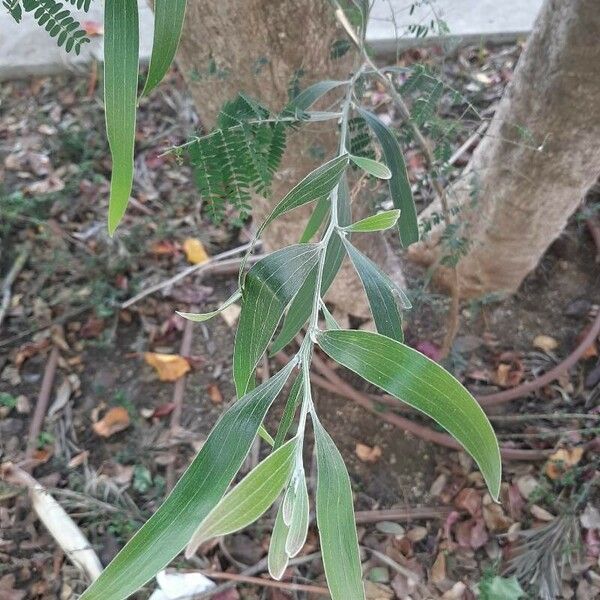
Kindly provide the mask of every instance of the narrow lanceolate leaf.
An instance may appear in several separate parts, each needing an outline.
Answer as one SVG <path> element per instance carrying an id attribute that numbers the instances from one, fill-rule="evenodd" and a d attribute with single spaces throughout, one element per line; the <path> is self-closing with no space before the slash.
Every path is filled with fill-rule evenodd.
<path id="1" fill-rule="evenodd" d="M 291 107 L 299 110 L 304 111 L 311 107 L 314 103 L 330 91 L 337 88 L 348 84 L 348 81 L 326 80 L 314 84 L 305 89 L 296 96 L 291 102 Z"/>
<path id="2" fill-rule="evenodd" d="M 301 374 L 298 374 L 291 388 L 285 405 L 284 412 L 277 431 L 273 446 L 276 451 L 283 443 L 292 423 L 297 408 L 300 402 L 302 391 L 302 382 L 303 382 Z"/>
<path id="3" fill-rule="evenodd" d="M 105 0 L 104 85 L 106 127 L 112 158 L 112 170 L 109 205 L 108 228 L 112 235 L 125 213 L 133 182 L 135 126 L 136 122 L 137 88 L 139 49 L 139 33 L 137 0 Z"/>
<path id="4" fill-rule="evenodd" d="M 273 335 L 286 307 L 296 294 L 319 259 L 319 246 L 315 244 L 302 244 L 288 247 L 274 252 L 256 263 L 247 274 L 244 283 L 242 308 L 236 335 L 233 362 L 233 375 L 238 397 L 243 396 L 249 388 L 255 368 Z"/>
<path id="5" fill-rule="evenodd" d="M 367 173 L 375 177 L 382 179 L 391 179 L 392 174 L 389 168 L 382 163 L 366 157 L 356 156 L 350 156 L 351 161 Z"/>
<path id="6" fill-rule="evenodd" d="M 241 292 L 238 290 L 229 298 L 216 310 L 210 312 L 204 313 L 191 313 L 176 311 L 178 315 L 182 317 L 191 321 L 198 322 L 203 322 L 208 320 L 212 318 L 217 315 L 230 306 L 239 300 L 242 296 Z"/>
<path id="7" fill-rule="evenodd" d="M 330 200 L 327 196 L 319 199 L 314 209 L 302 235 L 299 241 L 301 243 L 305 243 L 311 240 L 318 231 L 330 210 Z"/>
<path id="8" fill-rule="evenodd" d="M 181 35 L 186 7 L 186 0 L 154 0 L 154 30 L 153 45 L 149 68 L 143 94 L 147 94 L 160 83 L 167 72 L 175 56 Z"/>
<path id="9" fill-rule="evenodd" d="M 381 144 L 385 160 L 392 174 L 389 184 L 391 197 L 395 207 L 402 211 L 398 222 L 400 238 L 404 248 L 417 241 L 419 236 L 417 216 L 416 210 L 401 148 L 393 132 L 377 117 L 372 113 L 363 109 L 358 109 L 361 115 L 369 125 Z"/>
<path id="10" fill-rule="evenodd" d="M 274 209 L 260 228 L 260 232 L 275 219 L 281 215 L 289 211 L 327 195 L 335 188 L 339 181 L 348 164 L 349 159 L 347 154 L 335 158 L 322 165 L 310 173 L 288 192 Z"/>
<path id="11" fill-rule="evenodd" d="M 285 523 L 283 517 L 283 509 L 280 504 L 271 537 L 268 554 L 268 567 L 269 573 L 275 580 L 281 580 L 289 561 L 289 557 L 285 549 L 286 542 L 288 534 L 288 527 Z"/>
<path id="12" fill-rule="evenodd" d="M 401 211 L 396 209 L 382 212 L 368 217 L 352 224 L 344 229 L 347 231 L 356 232 L 373 232 L 386 230 L 392 228 L 397 222 Z"/>
<path id="13" fill-rule="evenodd" d="M 186 557 L 189 558 L 194 555 L 198 547 L 205 541 L 214 537 L 229 534 L 244 528 L 258 519 L 275 501 L 288 481 L 292 472 L 294 464 L 294 459 L 298 449 L 298 439 L 294 438 L 272 453 L 254 469 L 222 499 L 195 531 L 186 549 Z"/>
<path id="14" fill-rule="evenodd" d="M 286 553 L 289 557 L 293 557 L 297 555 L 305 544 L 308 532 L 309 520 L 309 498 L 304 470 L 302 469 L 297 476 L 296 487 L 294 495 L 288 534 L 285 546 Z"/>
<path id="15" fill-rule="evenodd" d="M 320 539 L 322 558 L 328 585 L 333 600 L 364 600 L 365 596 L 361 572 L 361 567 L 353 507 L 352 493 L 349 476 L 342 458 L 332 439 L 317 419 L 313 419 L 317 460 L 316 516 Z"/>
<path id="16" fill-rule="evenodd" d="M 381 335 L 364 331 L 333 330 L 319 333 L 318 344 L 329 356 L 370 382 L 432 418 L 458 441 L 478 464 L 493 498 L 498 499 L 501 477 L 501 463 L 498 443 L 490 423 L 482 409 L 470 393 L 451 375 L 439 365 L 412 348 Z"/>
<path id="17" fill-rule="evenodd" d="M 316 270 L 309 275 L 289 307 L 282 327 L 272 345 L 271 350 L 273 354 L 284 348 L 298 333 L 307 321 L 310 316 L 316 285 Z M 338 272 L 345 255 L 344 247 L 340 236 L 334 233 L 331 237 L 327 247 L 321 287 L 321 294 L 323 297 L 330 287 Z M 338 223 L 343 226 L 351 223 L 351 211 L 348 187 L 344 177 L 338 188 L 337 205 Z"/>
<path id="18" fill-rule="evenodd" d="M 377 265 L 348 242 L 344 240 L 345 247 L 359 276 L 364 287 L 375 323 L 378 332 L 393 339 L 400 341 L 404 339 L 400 312 L 398 307 L 396 285 Z"/>
<path id="19" fill-rule="evenodd" d="M 217 504 L 226 491 L 245 458 L 267 411 L 281 390 L 295 365 L 291 363 L 232 406 L 217 423 L 200 451 L 165 501 L 158 510 L 134 536 L 83 595 L 80 600 L 123 600 L 142 586 L 169 563 L 185 546 L 200 523 Z"/>

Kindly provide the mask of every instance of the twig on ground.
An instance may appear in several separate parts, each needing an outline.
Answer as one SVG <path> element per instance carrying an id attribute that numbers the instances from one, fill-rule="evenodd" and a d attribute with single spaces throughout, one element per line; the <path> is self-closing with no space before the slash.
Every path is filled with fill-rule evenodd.
<path id="1" fill-rule="evenodd" d="M 524 397 L 530 393 L 543 387 L 556 380 L 576 364 L 595 341 L 600 334 L 600 310 L 593 322 L 585 337 L 570 355 L 564 360 L 552 369 L 544 374 L 530 381 L 512 388 L 491 394 L 476 396 L 481 405 L 486 408 Z"/>
<path id="2" fill-rule="evenodd" d="M 38 439 L 46 413 L 58 362 L 59 354 L 58 348 L 54 346 L 51 351 L 46 365 L 39 394 L 30 426 L 28 437 L 27 447 L 25 455 L 26 459 L 31 459 L 36 448 Z"/>
<path id="3" fill-rule="evenodd" d="M 27 487 L 33 507 L 38 517 L 70 560 L 93 582 L 102 573 L 102 566 L 98 557 L 86 537 L 61 506 L 38 481 L 22 469 L 10 463 L 6 463 L 0 466 L 0 478 L 12 484 Z"/>
<path id="4" fill-rule="evenodd" d="M 399 509 L 389 509 L 365 511 L 355 511 L 355 520 L 357 524 L 365 524 L 383 521 L 394 521 L 409 522 L 415 520 L 438 519 L 444 519 L 452 512 L 457 509 L 449 506 L 441 506 L 437 507 L 410 507 Z"/>
<path id="5" fill-rule="evenodd" d="M 0 341 L 0 348 L 10 345 L 20 340 L 36 333 L 40 331 L 48 329 L 55 325 L 59 325 L 64 323 L 70 319 L 83 313 L 92 308 L 92 304 L 86 304 L 64 313 L 47 324 L 33 327 L 11 337 Z"/>
<path id="6" fill-rule="evenodd" d="M 170 438 L 175 437 L 176 433 L 180 426 L 183 407 L 183 400 L 187 375 L 183 374 L 175 383 L 172 402 L 174 407 L 170 420 Z M 193 333 L 193 327 L 194 323 L 190 320 L 186 320 L 180 348 L 180 356 L 190 356 Z M 170 460 L 167 466 L 165 487 L 167 495 L 172 489 L 175 482 L 175 465 L 177 457 L 177 446 L 174 446 L 170 453 Z M 190 311 L 195 313 L 199 310 L 195 307 L 191 307 Z"/>
<path id="7" fill-rule="evenodd" d="M 166 280 L 149 287 L 121 304 L 121 309 L 126 309 L 145 297 L 162 289 L 169 287 L 188 276 L 194 273 L 204 273 L 205 275 L 209 273 L 219 272 L 219 269 L 233 265 L 241 265 L 241 259 L 224 260 L 234 255 L 243 253 L 252 247 L 252 243 L 248 243 L 236 248 L 223 252 L 212 257 L 206 262 L 188 267 L 179 273 Z M 253 257 L 249 257 L 247 262 L 251 264 Z M 254 248 L 262 242 L 258 241 L 254 244 Z"/>
<path id="8" fill-rule="evenodd" d="M 12 295 L 12 287 L 19 274 L 27 262 L 31 249 L 31 245 L 26 243 L 15 260 L 11 268 L 6 276 L 2 285 L 2 299 L 0 305 L 0 329 L 7 311 L 9 307 Z"/>
<path id="9" fill-rule="evenodd" d="M 246 583 L 259 586 L 276 588 L 291 591 L 301 591 L 314 594 L 329 596 L 329 591 L 326 587 L 305 584 L 301 584 L 279 581 L 257 577 L 224 572 L 201 570 L 200 572 L 207 577 L 215 579 L 224 579 L 239 583 Z"/>
<path id="10" fill-rule="evenodd" d="M 493 421 L 506 422 L 516 422 L 529 421 L 537 419 L 548 420 L 600 420 L 600 415 L 596 414 L 578 413 L 555 414 L 535 413 L 529 413 L 531 414 L 515 415 L 489 415 L 488 418 Z"/>
<path id="11" fill-rule="evenodd" d="M 195 600 L 206 600 L 231 588 L 236 586 L 237 581 L 230 580 L 225 583 L 221 584 L 214 588 L 197 596 Z M 252 576 L 267 570 L 268 566 L 267 558 L 264 558 L 254 565 L 242 571 L 241 576 Z M 311 561 L 321 556 L 321 552 L 316 552 L 298 557 L 289 560 L 288 567 L 297 566 Z"/>

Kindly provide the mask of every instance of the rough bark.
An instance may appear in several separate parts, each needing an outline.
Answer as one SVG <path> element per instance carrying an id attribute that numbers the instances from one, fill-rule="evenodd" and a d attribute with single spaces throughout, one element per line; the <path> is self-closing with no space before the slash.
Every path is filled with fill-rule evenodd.
<path id="1" fill-rule="evenodd" d="M 343 36 L 335 21 L 330 3 L 326 0 L 247 0 L 242 3 L 237 0 L 190 0 L 177 62 L 188 84 L 202 123 L 207 127 L 211 127 L 222 104 L 242 91 L 262 101 L 273 110 L 282 109 L 288 97 L 288 87 L 295 74 L 302 70 L 301 87 L 323 79 L 346 79 L 351 71 L 354 57 L 351 52 L 341 59 L 330 59 L 330 44 Z M 324 160 L 315 156 L 332 156 L 336 149 L 337 131 L 335 123 L 307 124 L 290 137 L 281 168 L 273 184 L 271 198 L 255 198 L 252 216 L 259 225 L 273 205 L 299 180 Z M 329 295 L 341 311 L 365 318 L 368 314 L 359 281 L 346 263 Z M 296 242 L 302 233 L 310 210 L 299 209 L 273 223 L 262 236 L 267 248 L 273 249 Z M 383 237 L 370 236 L 365 251 L 395 277 L 400 278 L 398 259 L 390 252 Z M 354 212 L 358 218 L 367 211 L 366 203 L 357 203 Z"/>
<path id="2" fill-rule="evenodd" d="M 464 206 L 459 218 L 465 225 L 464 233 L 473 243 L 458 267 L 460 292 L 462 297 L 473 297 L 492 292 L 514 292 L 528 273 L 535 267 L 548 247 L 562 232 L 570 215 L 575 211 L 600 172 L 600 13 L 598 0 L 546 0 L 510 83 L 499 105 L 487 134 L 477 148 L 468 167 L 469 174 L 450 190 L 449 199 Z M 414 246 L 409 255 L 421 262 L 432 264 L 440 254 L 439 231 L 428 243 Z M 476 194 L 475 208 L 465 208 L 475 188 Z M 437 205 L 425 210 L 424 217 L 440 209 Z M 532 149 L 531 145 L 543 142 L 541 150 Z M 450 280 L 442 269 L 442 284 Z M 531 137 L 523 138 L 522 130 L 528 131 Z"/>

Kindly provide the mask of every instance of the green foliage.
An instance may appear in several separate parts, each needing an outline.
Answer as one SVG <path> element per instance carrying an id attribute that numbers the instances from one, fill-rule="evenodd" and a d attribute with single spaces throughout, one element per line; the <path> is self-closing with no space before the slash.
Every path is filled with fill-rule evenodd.
<path id="1" fill-rule="evenodd" d="M 479 584 L 478 588 L 481 600 L 520 600 L 525 594 L 516 577 L 505 578 L 498 575 L 491 575 L 488 577 L 484 577 Z"/>
<path id="2" fill-rule="evenodd" d="M 226 104 L 220 112 L 217 121 L 217 128 L 208 135 L 197 139 L 188 149 L 194 170 L 196 184 L 207 205 L 209 214 L 215 222 L 222 221 L 229 203 L 237 213 L 240 222 L 249 216 L 252 193 L 268 194 L 273 176 L 279 166 L 285 149 L 287 128 L 294 123 L 274 118 L 264 106 L 241 93 L 236 99 Z"/>
<path id="3" fill-rule="evenodd" d="M 44 28 L 51 38 L 55 38 L 58 46 L 63 46 L 67 52 L 73 51 L 78 55 L 83 44 L 89 43 L 84 30 L 80 29 L 80 25 L 74 18 L 63 2 L 52 0 L 22 0 L 22 9 L 26 12 L 31 12 L 39 26 Z M 21 17 L 21 5 L 15 1 L 5 0 L 4 5 L 19 23 Z M 89 9 L 90 0 L 69 0 L 70 4 L 75 5 L 79 8 Z"/>
<path id="4" fill-rule="evenodd" d="M 420 239 L 416 210 L 401 145 L 415 140 L 415 127 L 422 128 L 435 143 L 432 178 L 449 173 L 450 141 L 459 128 L 437 115 L 447 87 L 424 68 L 414 68 L 399 89 L 410 98 L 410 118 L 399 134 L 359 103 L 372 75 L 383 75 L 368 62 L 347 81 L 320 81 L 300 91 L 301 69 L 289 85 L 290 102 L 278 115 L 243 93 L 221 108 L 215 129 L 173 150 L 187 148 L 207 211 L 216 222 L 227 216 L 242 221 L 250 212 L 253 195 L 269 195 L 274 175 L 280 166 L 289 130 L 308 122 L 333 121 L 339 124 L 339 150 L 331 157 L 315 146 L 314 156 L 323 156 L 323 163 L 290 188 L 263 223 L 258 225 L 257 238 L 275 219 L 301 206 L 315 206 L 299 243 L 264 256 L 247 273 L 241 268 L 238 290 L 217 310 L 202 314 L 179 313 L 194 322 L 206 321 L 234 302 L 242 302 L 233 356 L 233 374 L 238 400 L 222 415 L 204 445 L 169 496 L 82 596 L 82 600 L 122 600 L 140 588 L 185 548 L 190 556 L 204 540 L 241 529 L 260 517 L 273 504 L 280 500 L 267 561 L 271 575 L 278 578 L 306 541 L 311 501 L 303 464 L 303 442 L 309 418 L 314 429 L 317 464 L 315 507 L 325 573 L 333 600 L 364 600 L 364 594 L 350 480 L 337 446 L 321 424 L 311 396 L 310 369 L 316 346 L 342 365 L 433 419 L 460 443 L 479 465 L 492 496 L 498 498 L 501 470 L 498 445 L 489 421 L 470 393 L 444 369 L 403 343 L 401 310 L 411 308 L 405 294 L 377 265 L 356 249 L 349 238 L 354 231 L 366 234 L 397 227 L 404 248 Z M 105 105 L 107 132 L 113 160 L 108 226 L 112 234 L 124 215 L 133 184 L 134 148 L 138 94 L 138 0 L 105 0 Z M 325 306 L 324 297 L 347 255 L 361 279 L 379 333 L 341 330 Z M 87 39 L 65 5 L 88 10 L 91 0 L 3 0 L 3 5 L 17 21 L 28 10 L 61 47 L 78 52 Z M 186 0 L 155 0 L 154 48 L 143 93 L 149 93 L 163 78 L 173 60 L 181 32 Z M 372 185 L 387 186 L 395 209 L 352 222 L 349 180 L 360 169 L 373 178 Z M 281 350 L 305 329 L 305 334 L 290 362 L 269 379 L 256 387 L 255 370 L 266 352 Z M 355 42 L 363 45 L 370 4 L 365 0 L 342 0 L 339 7 L 356 31 Z M 274 448 L 239 484 L 229 489 L 258 434 Z M 266 430 L 262 421 L 289 379 L 294 379 L 274 440 Z M 133 487 L 141 494 L 149 494 L 162 484 L 142 465 L 135 465 Z M 449 261 L 464 252 L 464 237 L 460 231 L 448 231 Z M 216 80 L 225 75 L 211 58 L 207 73 Z M 420 36 L 441 25 L 431 22 L 413 30 Z M 335 43 L 331 52 L 338 56 L 348 48 L 347 43 Z M 269 61 L 261 56 L 254 65 L 257 75 Z M 325 331 L 318 326 L 321 314 L 325 319 Z M 312 109 L 320 100 L 327 110 Z"/>

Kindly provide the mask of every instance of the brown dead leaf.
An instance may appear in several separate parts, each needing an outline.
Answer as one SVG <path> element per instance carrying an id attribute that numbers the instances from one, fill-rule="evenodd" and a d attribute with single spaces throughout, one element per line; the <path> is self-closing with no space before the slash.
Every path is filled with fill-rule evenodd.
<path id="1" fill-rule="evenodd" d="M 556 517 L 545 509 L 534 503 L 530 508 L 530 513 L 537 519 L 541 521 L 548 522 L 552 521 Z"/>
<path id="2" fill-rule="evenodd" d="M 533 346 L 546 352 L 550 352 L 558 348 L 559 344 L 556 339 L 548 335 L 541 334 L 536 336 L 533 341 Z"/>
<path id="3" fill-rule="evenodd" d="M 355 448 L 355 452 L 357 456 L 362 462 L 373 463 L 377 462 L 381 458 L 382 454 L 381 448 L 378 446 L 371 447 L 367 445 L 361 443 L 357 443 Z"/>
<path id="4" fill-rule="evenodd" d="M 446 577 L 446 561 L 444 552 L 440 552 L 437 556 L 434 563 L 431 568 L 430 576 L 431 582 L 437 585 L 441 584 L 445 581 Z"/>
<path id="5" fill-rule="evenodd" d="M 585 450 L 581 447 L 575 447 L 571 449 L 567 449 L 561 448 L 551 455 L 545 467 L 545 473 L 550 479 L 555 480 L 562 476 L 568 470 L 579 463 Z"/>
<path id="6" fill-rule="evenodd" d="M 517 385 L 522 381 L 524 374 L 524 368 L 522 362 L 518 357 L 514 357 L 510 362 L 500 362 L 494 374 L 493 381 L 496 385 L 507 388 L 513 387 Z"/>
<path id="7" fill-rule="evenodd" d="M 175 408 L 175 404 L 172 402 L 168 402 L 157 407 L 152 411 L 152 415 L 150 415 L 154 418 L 163 418 L 169 415 L 173 412 Z"/>
<path id="8" fill-rule="evenodd" d="M 454 500 L 454 504 L 456 508 L 467 511 L 472 516 L 474 516 L 481 512 L 482 498 L 480 492 L 479 492 L 473 488 L 464 488 L 459 493 Z"/>
<path id="9" fill-rule="evenodd" d="M 241 307 L 237 304 L 234 303 L 221 311 L 221 316 L 230 328 L 234 326 L 241 312 Z"/>
<path id="10" fill-rule="evenodd" d="M 487 493 L 483 500 L 483 516 L 488 530 L 492 533 L 502 533 L 506 532 L 513 522 L 505 513 L 501 505 L 495 503 Z"/>
<path id="11" fill-rule="evenodd" d="M 127 410 L 122 407 L 113 407 L 106 413 L 102 419 L 93 424 L 93 429 L 96 434 L 102 437 L 109 437 L 118 432 L 122 431 L 128 427 L 130 423 L 130 419 Z"/>
<path id="12" fill-rule="evenodd" d="M 158 241 L 152 244 L 150 251 L 154 254 L 160 256 L 172 256 L 178 253 L 180 249 L 179 244 L 166 240 Z"/>
<path id="13" fill-rule="evenodd" d="M 37 449 L 33 452 L 32 458 L 39 464 L 43 464 L 47 462 L 51 457 L 52 453 L 51 449 L 45 448 Z"/>
<path id="14" fill-rule="evenodd" d="M 210 400 L 213 404 L 220 405 L 223 401 L 223 397 L 221 392 L 219 388 L 216 384 L 210 384 L 208 387 L 208 392 Z"/>
<path id="15" fill-rule="evenodd" d="M 79 335 L 84 338 L 89 339 L 98 337 L 104 329 L 104 320 L 92 316 L 84 323 L 79 332 Z"/>
<path id="16" fill-rule="evenodd" d="M 89 451 L 85 450 L 86 451 L 81 452 L 73 457 L 72 457 L 67 466 L 72 469 L 77 467 L 86 462 L 89 456 Z"/>
<path id="17" fill-rule="evenodd" d="M 209 260 L 209 256 L 200 240 L 195 238 L 187 238 L 182 245 L 188 261 L 193 264 L 199 264 L 207 262 Z"/>
<path id="18" fill-rule="evenodd" d="M 183 357 L 179 355 L 164 354 L 160 353 L 146 352 L 144 356 L 146 363 L 155 368 L 159 378 L 162 381 L 175 381 L 187 373 L 191 369 L 189 362 Z"/>

